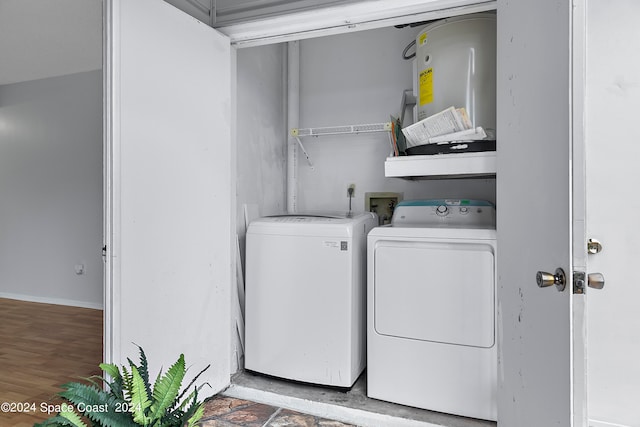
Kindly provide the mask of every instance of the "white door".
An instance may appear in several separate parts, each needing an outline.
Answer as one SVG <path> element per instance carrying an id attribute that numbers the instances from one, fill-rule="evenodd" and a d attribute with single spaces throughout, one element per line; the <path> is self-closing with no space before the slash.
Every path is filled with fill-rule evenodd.
<path id="1" fill-rule="evenodd" d="M 574 378 L 572 358 L 574 349 L 585 345 L 578 336 L 574 344 L 573 313 L 574 297 L 572 293 L 572 194 L 581 190 L 573 187 L 572 150 L 582 147 L 573 140 L 572 121 L 573 1 L 544 0 L 524 2 L 498 0 L 498 35 L 497 116 L 498 148 L 497 191 L 499 358 L 498 425 L 525 427 L 583 425 L 584 420 L 574 419 L 573 411 L 574 396 L 583 396 L 579 389 L 585 378 Z M 540 289 L 536 282 L 537 271 L 555 272 L 557 268 L 563 269 L 567 278 L 566 288 L 560 293 L 555 286 Z"/>
<path id="2" fill-rule="evenodd" d="M 640 14 L 640 3 L 633 0 L 618 0 L 609 2 L 587 1 L 587 124 L 586 128 L 587 238 L 598 239 L 602 245 L 602 252 L 588 255 L 587 273 L 602 273 L 607 281 L 602 291 L 588 290 L 587 324 L 588 328 L 588 403 L 589 425 L 594 427 L 615 426 L 640 427 L 640 329 L 640 317 L 637 309 L 640 293 L 637 278 L 638 251 L 637 243 L 640 239 L 640 230 L 637 219 L 640 208 L 640 200 L 637 196 L 640 173 L 637 163 L 640 158 L 640 129 L 638 125 L 638 113 L 640 109 L 640 58 L 637 54 L 640 48 L 640 29 L 637 18 Z"/>
<path id="3" fill-rule="evenodd" d="M 161 0 L 106 0 L 105 111 L 105 215 L 106 219 L 105 350 L 106 360 L 119 365 L 139 358 L 136 344 L 145 348 L 151 371 L 166 370 L 183 352 L 192 375 L 207 365 L 212 365 L 199 381 L 212 384 L 206 392 L 216 392 L 229 383 L 231 248 L 231 225 L 232 193 L 230 131 L 230 44 L 228 38 Z"/>

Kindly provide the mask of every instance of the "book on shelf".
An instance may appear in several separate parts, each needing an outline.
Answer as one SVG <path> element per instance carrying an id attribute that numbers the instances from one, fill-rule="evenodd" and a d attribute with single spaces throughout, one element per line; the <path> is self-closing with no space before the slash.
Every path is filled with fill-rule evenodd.
<path id="1" fill-rule="evenodd" d="M 486 133 L 482 127 L 473 127 L 467 113 L 465 108 L 456 108 L 452 106 L 440 112 L 428 117 L 402 129 L 402 132 L 405 137 L 407 148 L 426 144 L 441 143 L 460 141 L 481 140 L 487 137 Z"/>

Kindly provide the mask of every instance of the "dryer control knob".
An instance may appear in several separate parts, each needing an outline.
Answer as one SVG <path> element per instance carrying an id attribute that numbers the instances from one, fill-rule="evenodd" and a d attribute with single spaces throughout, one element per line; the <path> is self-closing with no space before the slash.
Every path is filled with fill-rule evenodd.
<path id="1" fill-rule="evenodd" d="M 439 205 L 436 209 L 436 214 L 440 216 L 446 216 L 449 212 L 449 210 L 447 206 L 445 205 Z"/>

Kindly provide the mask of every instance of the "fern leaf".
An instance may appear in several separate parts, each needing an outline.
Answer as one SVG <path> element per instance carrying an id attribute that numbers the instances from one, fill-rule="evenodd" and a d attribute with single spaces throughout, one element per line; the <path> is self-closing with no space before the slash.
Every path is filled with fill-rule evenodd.
<path id="1" fill-rule="evenodd" d="M 108 399 L 107 393 L 103 390 L 93 385 L 88 385 L 76 382 L 63 384 L 61 387 L 65 390 L 59 393 L 59 395 L 74 404 L 93 405 L 100 404 Z"/>
<path id="2" fill-rule="evenodd" d="M 107 380 L 101 376 L 95 375 L 91 376 L 83 379 L 92 385 L 102 389 L 104 384 L 109 384 Z"/>
<path id="3" fill-rule="evenodd" d="M 140 374 L 144 381 L 148 386 L 149 382 L 149 378 L 148 361 L 145 353 L 141 346 L 138 345 L 139 350 L 140 354 L 140 365 L 137 367 Z M 148 391 L 149 395 L 151 393 L 149 389 Z"/>
<path id="4" fill-rule="evenodd" d="M 185 411 L 188 404 L 189 405 L 194 406 L 197 402 L 197 395 L 198 389 L 194 387 L 194 389 L 182 402 L 178 407 L 177 409 L 181 411 Z"/>
<path id="5" fill-rule="evenodd" d="M 98 366 L 104 371 L 111 381 L 109 381 L 103 377 L 100 377 L 104 383 L 108 385 L 110 390 L 112 394 L 120 399 L 124 399 L 123 384 L 123 379 L 119 369 L 116 365 L 110 364 L 102 363 Z"/>
<path id="6" fill-rule="evenodd" d="M 134 421 L 132 412 L 128 412 L 123 409 L 129 409 L 129 404 L 111 395 L 106 403 L 107 412 L 98 411 L 97 413 L 86 414 L 93 420 L 98 421 L 98 426 L 109 427 L 137 427 L 137 425 Z"/>
<path id="7" fill-rule="evenodd" d="M 123 384 L 127 385 L 128 386 L 131 382 L 131 374 L 127 369 L 127 367 L 123 365 L 122 368 L 122 376 Z"/>
<path id="8" fill-rule="evenodd" d="M 122 382 L 114 381 L 115 382 L 108 383 L 109 391 L 112 396 L 122 401 L 125 401 L 124 391 L 123 387 Z"/>
<path id="9" fill-rule="evenodd" d="M 156 381 L 153 388 L 153 404 L 151 407 L 151 416 L 154 420 L 162 418 L 166 411 L 174 406 L 176 397 L 178 396 L 183 379 L 186 372 L 185 365 L 184 354 L 181 354 L 178 359 L 168 370 L 163 376 Z"/>
<path id="10" fill-rule="evenodd" d="M 152 394 L 151 386 L 149 380 L 149 376 L 148 361 L 145 353 L 142 347 L 134 343 L 139 349 L 139 354 L 140 364 L 136 365 L 130 358 L 127 358 L 130 367 L 135 367 L 139 374 L 142 379 L 145 386 L 147 396 L 151 396 Z"/>
<path id="11" fill-rule="evenodd" d="M 127 370 L 126 366 L 122 366 L 122 379 L 123 383 L 122 385 L 124 390 L 123 394 L 125 398 L 125 400 L 131 400 L 131 394 L 133 387 L 133 381 L 132 374 Z"/>
<path id="12" fill-rule="evenodd" d="M 188 391 L 195 382 L 211 365 L 209 364 L 196 375 L 184 389 L 176 401 L 176 403 L 179 402 Z M 207 384 L 208 386 L 208 383 L 204 383 Z M 201 385 L 200 388 L 202 387 Z"/>
<path id="13" fill-rule="evenodd" d="M 59 415 L 64 418 L 68 420 L 76 427 L 88 427 L 82 420 L 78 414 L 73 410 L 71 405 L 63 405 L 62 410 Z"/>
<path id="14" fill-rule="evenodd" d="M 181 416 L 177 416 L 173 414 L 165 414 L 159 422 L 160 423 L 156 422 L 153 427 L 170 427 L 179 426 L 183 427 L 185 423 L 182 422 L 182 420 Z"/>
<path id="15" fill-rule="evenodd" d="M 146 415 L 146 410 L 150 407 L 152 403 L 149 399 L 143 379 L 140 375 L 136 366 L 132 364 L 132 376 L 131 403 L 134 421 L 139 424 L 147 426 L 151 422 L 151 418 Z"/>
<path id="16" fill-rule="evenodd" d="M 198 418 L 193 418 L 194 414 L 198 411 L 199 407 L 203 405 L 203 403 L 198 402 L 198 392 L 204 386 L 202 385 L 198 387 L 194 387 L 191 393 L 182 402 L 179 407 L 174 409 L 163 417 L 161 426 L 167 426 L 165 427 L 184 426 L 188 423 L 188 420 L 192 418 L 195 420 Z"/>
<path id="17" fill-rule="evenodd" d="M 66 390 L 58 394 L 75 405 L 77 409 L 82 409 L 81 413 L 91 420 L 98 422 L 98 425 L 105 427 L 116 427 L 135 426 L 131 413 L 125 411 L 119 410 L 128 406 L 126 402 L 112 395 L 97 387 L 79 383 L 69 383 L 62 386 Z"/>
<path id="18" fill-rule="evenodd" d="M 113 364 L 101 363 L 99 366 L 102 370 L 114 380 L 120 379 L 122 378 L 120 372 L 119 368 L 115 365 Z"/>
<path id="19" fill-rule="evenodd" d="M 137 427 L 137 425 L 133 419 L 133 414 L 124 410 L 128 407 L 128 403 L 109 395 L 108 401 L 100 408 L 96 411 L 85 413 L 91 419 L 98 422 L 98 425 L 104 427 Z"/>
<path id="20" fill-rule="evenodd" d="M 193 414 L 187 421 L 187 427 L 195 427 L 196 425 L 204 415 L 204 405 L 202 404 L 198 404 L 197 408 Z"/>
<path id="21" fill-rule="evenodd" d="M 179 408 L 175 409 L 171 414 L 176 418 L 180 421 L 175 425 L 185 426 L 191 418 L 192 419 L 198 410 L 202 403 L 198 402 L 198 388 L 194 387 L 192 392 L 182 403 Z"/>

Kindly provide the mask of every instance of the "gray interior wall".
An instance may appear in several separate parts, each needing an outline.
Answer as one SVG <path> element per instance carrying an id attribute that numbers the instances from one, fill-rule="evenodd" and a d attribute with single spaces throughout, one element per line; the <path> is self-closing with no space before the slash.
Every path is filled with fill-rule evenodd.
<path id="1" fill-rule="evenodd" d="M 300 128 L 388 122 L 390 115 L 399 115 L 402 91 L 413 87 L 412 62 L 401 59 L 403 49 L 420 31 L 420 27 L 407 29 L 386 28 L 300 41 L 301 63 L 301 99 Z M 303 156 L 299 157 L 298 210 L 344 210 L 348 208 L 347 188 L 350 183 L 356 184 L 355 196 L 352 203 L 354 210 L 365 210 L 365 192 L 404 192 L 404 199 L 429 198 L 479 198 L 495 202 L 495 179 L 416 180 L 412 181 L 399 178 L 384 178 L 384 161 L 390 153 L 390 143 L 386 133 L 332 137 L 307 138 L 301 139 L 315 167 L 311 169 Z"/>
<path id="2" fill-rule="evenodd" d="M 265 47 L 241 49 L 236 52 L 235 135 L 236 165 L 236 228 L 239 252 L 236 281 L 237 289 L 232 289 L 232 332 L 233 340 L 231 352 L 232 373 L 244 367 L 242 337 L 244 333 L 244 290 L 243 271 L 245 255 L 245 241 L 247 225 L 255 217 L 281 213 L 286 210 L 286 114 L 284 102 L 284 94 L 285 78 L 284 71 L 286 47 L 282 45 L 270 45 Z"/>
<path id="3" fill-rule="evenodd" d="M 101 253 L 102 240 L 102 71 L 96 70 L 74 74 L 0 86 L 0 241 L 0 296 L 28 300 L 100 308 L 102 304 L 103 277 Z M 76 265 L 84 265 L 84 274 L 76 274 Z"/>
<path id="4" fill-rule="evenodd" d="M 265 47 L 240 49 L 237 52 L 237 132 L 236 136 L 237 162 L 237 220 L 238 234 L 243 238 L 245 225 L 245 205 L 260 215 L 268 215 L 284 212 L 286 208 L 286 147 L 284 97 L 284 71 L 285 45 L 270 45 Z"/>
<path id="5" fill-rule="evenodd" d="M 343 35 L 316 38 L 301 41 L 300 128 L 353 124 L 388 122 L 390 114 L 397 115 L 403 90 L 413 88 L 412 62 L 401 59 L 402 51 L 421 29 L 417 28 L 386 28 Z M 244 205 L 252 205 L 261 216 L 286 211 L 286 113 L 283 107 L 283 70 L 284 46 L 280 45 L 238 49 L 237 118 L 237 152 L 238 234 L 244 236 Z M 450 197 L 486 199 L 495 202 L 495 179 L 408 180 L 384 177 L 384 162 L 390 151 L 388 136 L 384 134 L 309 138 L 302 140 L 314 164 L 313 170 L 299 151 L 298 210 L 344 210 L 348 208 L 347 185 L 356 183 L 355 197 L 352 203 L 354 210 L 365 210 L 365 192 L 401 192 L 405 199 Z"/>

